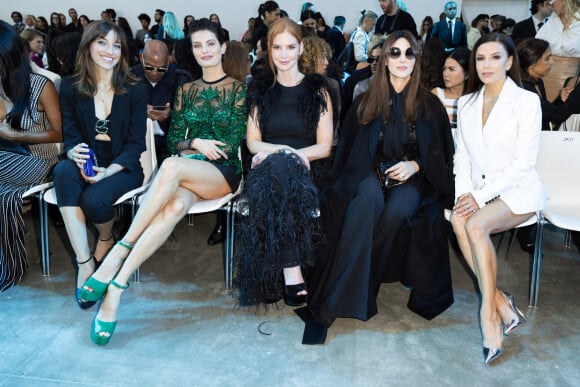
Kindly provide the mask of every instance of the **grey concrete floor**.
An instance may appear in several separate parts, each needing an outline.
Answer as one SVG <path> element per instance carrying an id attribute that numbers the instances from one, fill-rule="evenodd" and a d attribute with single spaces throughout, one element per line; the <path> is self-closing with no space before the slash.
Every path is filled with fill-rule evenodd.
<path id="1" fill-rule="evenodd" d="M 451 258 L 456 301 L 446 312 L 432 321 L 424 320 L 406 309 L 408 291 L 399 284 L 384 285 L 380 293 L 380 313 L 367 322 L 339 318 L 330 330 L 324 346 L 305 346 L 301 344 L 303 324 L 289 307 L 282 306 L 257 313 L 254 309 L 238 308 L 224 287 L 221 246 L 208 247 L 205 241 L 213 226 L 214 215 L 197 216 L 192 227 L 184 219 L 175 230 L 175 239 L 170 239 L 142 268 L 141 283 L 133 283 L 123 296 L 115 335 L 106 347 L 98 347 L 89 340 L 90 324 L 97 310 L 82 311 L 75 305 L 73 294 L 75 273 L 61 239 L 65 229 L 50 225 L 52 260 L 50 277 L 42 277 L 35 241 L 34 214 L 26 214 L 28 244 L 31 266 L 20 285 L 0 294 L 0 386 L 392 386 L 580 386 L 580 260 L 576 248 L 567 249 L 562 246 L 564 233 L 559 230 L 547 230 L 539 308 L 527 308 L 529 257 L 515 246 L 509 262 L 503 260 L 504 243 L 498 264 L 498 285 L 515 295 L 529 323 L 505 341 L 506 354 L 490 367 L 483 363 L 477 312 L 479 301 L 473 283 L 454 254 Z M 262 330 L 271 335 L 261 334 L 257 329 L 263 322 Z"/>

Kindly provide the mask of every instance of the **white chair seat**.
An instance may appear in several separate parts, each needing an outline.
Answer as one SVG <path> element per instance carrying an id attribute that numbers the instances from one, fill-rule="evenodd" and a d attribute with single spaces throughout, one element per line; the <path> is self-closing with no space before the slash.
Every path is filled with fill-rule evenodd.
<path id="1" fill-rule="evenodd" d="M 548 205 L 542 212 L 545 219 L 551 223 L 556 225 L 559 227 L 567 230 L 580 231 L 580 208 L 572 208 L 561 205 L 552 206 Z"/>

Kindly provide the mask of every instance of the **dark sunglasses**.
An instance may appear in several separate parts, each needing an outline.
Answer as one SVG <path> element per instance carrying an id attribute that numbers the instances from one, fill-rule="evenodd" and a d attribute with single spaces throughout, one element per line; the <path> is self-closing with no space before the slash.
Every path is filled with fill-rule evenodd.
<path id="1" fill-rule="evenodd" d="M 368 57 L 367 59 L 367 63 L 372 64 L 376 62 L 377 64 L 379 61 L 380 57 Z"/>
<path id="2" fill-rule="evenodd" d="M 166 73 L 168 69 L 166 68 L 168 67 L 158 67 L 150 65 L 143 63 L 143 67 L 145 71 L 151 71 L 155 70 L 159 73 Z"/>
<path id="3" fill-rule="evenodd" d="M 391 47 L 387 52 L 387 54 L 390 58 L 395 59 L 399 58 L 400 57 L 402 53 L 400 48 L 396 47 Z M 416 59 L 416 55 L 411 47 L 410 47 L 405 51 L 405 55 L 407 59 L 412 60 Z"/>

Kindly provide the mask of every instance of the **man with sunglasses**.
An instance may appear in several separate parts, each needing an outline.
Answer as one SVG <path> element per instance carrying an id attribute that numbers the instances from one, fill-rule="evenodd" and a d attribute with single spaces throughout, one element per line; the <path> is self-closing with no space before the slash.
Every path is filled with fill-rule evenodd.
<path id="1" fill-rule="evenodd" d="M 165 136 L 170 125 L 170 114 L 174 101 L 174 97 L 178 88 L 185 83 L 192 81 L 192 76 L 185 70 L 178 69 L 174 63 L 169 64 L 169 53 L 167 45 L 163 41 L 157 40 L 151 40 L 146 44 L 142 54 L 142 62 L 131 69 L 132 73 L 141 79 L 146 86 L 149 92 L 147 111 L 148 118 L 152 119 L 155 127 L 155 140 L 157 159 L 159 164 L 170 155 L 167 145 Z"/>
<path id="2" fill-rule="evenodd" d="M 457 12 L 457 3 L 453 1 L 450 1 L 445 4 L 445 9 L 444 11 L 446 18 L 434 24 L 431 36 L 440 39 L 444 45 L 447 53 L 451 52 L 458 47 L 463 47 L 467 48 L 467 30 L 465 24 L 456 18 Z"/>

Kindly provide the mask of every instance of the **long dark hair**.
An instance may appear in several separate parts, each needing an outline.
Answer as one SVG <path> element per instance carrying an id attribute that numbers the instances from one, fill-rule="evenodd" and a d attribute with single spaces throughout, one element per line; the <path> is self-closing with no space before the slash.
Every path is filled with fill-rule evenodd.
<path id="1" fill-rule="evenodd" d="M 507 74 L 520 88 L 522 84 L 521 79 L 521 70 L 516 47 L 510 36 L 503 33 L 493 32 L 484 35 L 476 42 L 472 50 L 469 68 L 468 93 L 472 93 L 481 89 L 483 85 L 483 83 L 478 76 L 476 68 L 476 57 L 478 48 L 484 43 L 493 42 L 498 42 L 504 47 L 509 57 L 513 57 L 511 67 L 507 72 Z"/>
<path id="2" fill-rule="evenodd" d="M 262 22 L 266 12 L 271 12 L 275 10 L 280 8 L 277 2 L 276 2 L 272 0 L 268 0 L 260 5 L 258 9 L 259 18 Z"/>
<path id="3" fill-rule="evenodd" d="M 389 74 L 386 64 L 388 51 L 399 38 L 403 38 L 408 41 L 413 51 L 417 56 L 411 78 L 407 86 L 407 93 L 405 101 L 406 116 L 408 123 L 415 123 L 416 107 L 418 105 L 425 106 L 425 97 L 426 91 L 421 85 L 421 63 L 419 55 L 419 47 L 417 42 L 413 35 L 408 31 L 396 31 L 388 36 L 383 45 L 383 50 L 378 65 L 377 72 L 372 78 L 368 92 L 363 94 L 361 101 L 358 106 L 357 114 L 360 122 L 363 124 L 368 124 L 381 115 L 386 119 L 390 116 L 390 110 L 391 96 Z"/>
<path id="4" fill-rule="evenodd" d="M 467 88 L 467 84 L 469 77 L 469 66 L 471 54 L 471 50 L 467 48 L 463 47 L 459 47 L 452 51 L 451 54 L 447 57 L 455 60 L 461 67 L 464 73 L 465 77 L 463 88 L 465 94 Z"/>
<path id="5" fill-rule="evenodd" d="M 517 51 L 522 72 L 522 79 L 529 82 L 534 83 L 537 81 L 529 75 L 529 67 L 539 61 L 544 54 L 549 48 L 549 42 L 541 39 L 529 38 L 520 42 L 517 47 Z"/>
<path id="6" fill-rule="evenodd" d="M 0 19 L 0 78 L 3 92 L 8 99 L 14 104 L 12 111 L 8 114 L 6 118 L 11 127 L 15 129 L 21 129 L 21 119 L 30 102 L 30 78 L 31 70 L 29 57 L 23 41 L 18 35 L 16 30 L 10 25 Z"/>
<path id="7" fill-rule="evenodd" d="M 111 30 L 116 34 L 121 44 L 121 56 L 119 62 L 113 69 L 112 86 L 116 94 L 126 94 L 126 89 L 122 86 L 126 82 L 132 83 L 137 82 L 137 78 L 130 73 L 129 66 L 129 51 L 125 35 L 122 29 L 114 23 L 100 20 L 91 22 L 84 29 L 78 50 L 76 62 L 76 70 L 75 75 L 77 79 L 76 85 L 81 95 L 88 97 L 93 96 L 97 90 L 96 80 L 95 78 L 96 70 L 94 62 L 90 54 L 90 47 L 93 42 L 100 38 L 104 38 Z"/>

